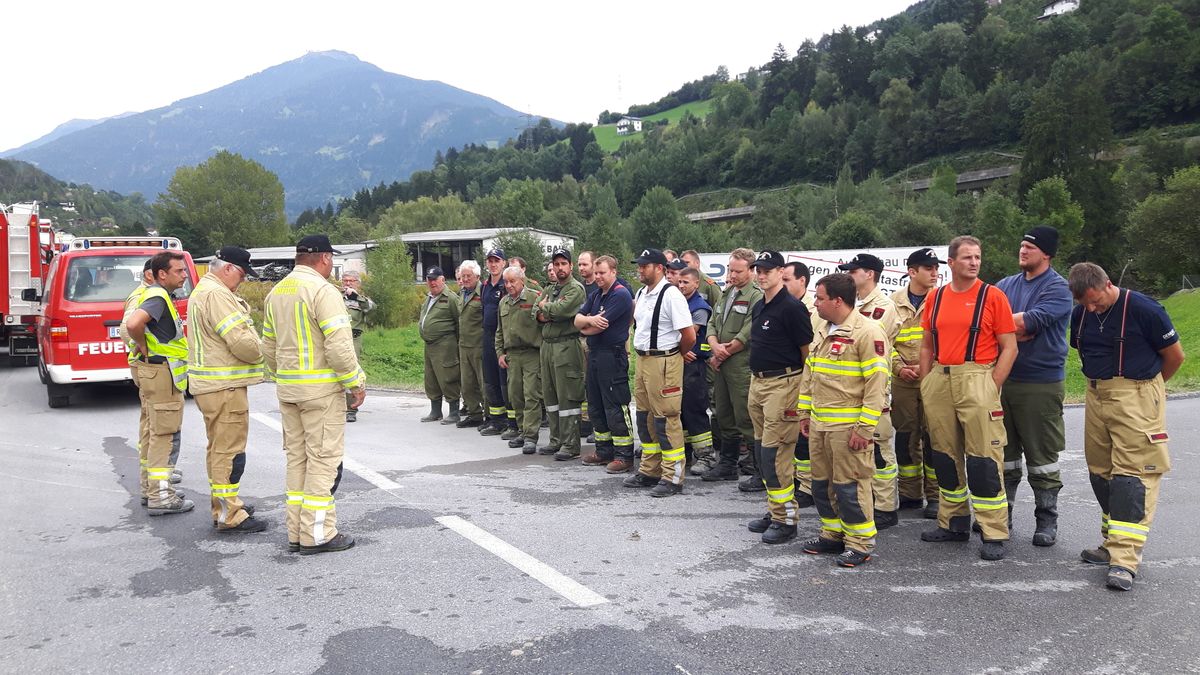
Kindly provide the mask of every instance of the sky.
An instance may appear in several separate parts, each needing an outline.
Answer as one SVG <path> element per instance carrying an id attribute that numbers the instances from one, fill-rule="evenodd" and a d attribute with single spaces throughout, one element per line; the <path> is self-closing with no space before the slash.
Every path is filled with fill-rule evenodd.
<path id="1" fill-rule="evenodd" d="M 90 119 L 157 108 L 221 86 L 312 51 L 343 50 L 392 73 L 442 82 L 490 97 L 519 110 L 568 122 L 594 122 L 601 110 L 624 111 L 632 104 L 649 103 L 725 64 L 732 75 L 767 62 L 777 43 L 793 54 L 805 38 L 815 39 L 844 25 L 859 26 L 897 13 L 916 0 L 789 1 L 588 3 L 533 1 L 466 2 L 450 0 L 417 2 L 226 0 L 114 1 L 17 0 L 5 3 L 7 104 L 0 113 L 0 150 L 15 147 L 40 137 L 71 118 Z"/>

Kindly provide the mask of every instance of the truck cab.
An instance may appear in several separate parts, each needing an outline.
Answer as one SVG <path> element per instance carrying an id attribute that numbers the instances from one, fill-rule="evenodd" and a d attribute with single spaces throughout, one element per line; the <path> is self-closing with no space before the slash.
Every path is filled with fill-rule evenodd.
<path id="1" fill-rule="evenodd" d="M 163 250 L 178 251 L 184 255 L 190 278 L 173 294 L 177 310 L 186 323 L 187 298 L 198 280 L 195 264 L 176 237 L 82 237 L 63 245 L 49 266 L 42 300 L 42 313 L 37 328 L 39 377 L 46 386 L 49 407 L 56 408 L 69 405 L 71 392 L 79 385 L 98 383 L 133 382 L 128 362 L 128 349 L 119 332 L 126 299 L 140 285 L 145 262 Z"/>

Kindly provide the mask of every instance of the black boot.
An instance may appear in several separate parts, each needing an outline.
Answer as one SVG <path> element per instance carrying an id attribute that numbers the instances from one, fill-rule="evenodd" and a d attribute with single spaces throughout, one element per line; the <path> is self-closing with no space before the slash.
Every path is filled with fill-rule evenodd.
<path id="1" fill-rule="evenodd" d="M 1032 542 L 1036 546 L 1048 547 L 1056 544 L 1057 524 L 1057 496 L 1060 488 L 1050 489 L 1040 489 L 1034 488 L 1035 504 L 1035 518 L 1036 524 Z"/>
<path id="2" fill-rule="evenodd" d="M 1006 476 L 1004 482 L 1005 489 L 1008 505 L 1008 528 L 1011 534 L 1012 528 L 1012 518 L 1015 502 L 1016 494 L 1020 484 L 1020 477 L 1013 479 Z"/>
<path id="3" fill-rule="evenodd" d="M 702 475 L 702 481 L 732 481 L 738 479 L 738 444 L 736 440 L 731 441 L 723 439 L 714 438 L 719 458 L 717 464 L 711 469 Z"/>
<path id="4" fill-rule="evenodd" d="M 440 423 L 444 425 L 457 425 L 461 418 L 459 410 L 459 402 L 457 399 L 448 402 L 449 412 L 447 416 Z"/>
<path id="5" fill-rule="evenodd" d="M 738 489 L 742 492 L 754 492 L 765 491 L 766 487 L 759 466 L 759 452 L 763 450 L 760 442 L 755 442 L 752 446 L 750 454 L 751 461 L 750 464 L 751 473 L 739 483 Z"/>
<path id="6" fill-rule="evenodd" d="M 441 399 L 431 399 L 430 404 L 430 413 L 426 416 L 420 418 L 420 422 L 434 422 L 442 419 L 441 404 Z"/>

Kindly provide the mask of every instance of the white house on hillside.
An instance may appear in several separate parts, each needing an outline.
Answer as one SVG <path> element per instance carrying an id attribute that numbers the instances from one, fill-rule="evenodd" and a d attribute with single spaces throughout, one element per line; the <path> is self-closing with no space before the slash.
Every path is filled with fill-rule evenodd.
<path id="1" fill-rule="evenodd" d="M 642 119 L 638 117 L 624 116 L 616 123 L 617 135 L 627 135 L 631 133 L 642 131 Z"/>
<path id="2" fill-rule="evenodd" d="M 1078 9 L 1080 4 L 1080 0 L 1054 0 L 1044 6 L 1043 14 L 1038 17 L 1038 21 L 1055 16 L 1061 15 L 1072 12 Z"/>

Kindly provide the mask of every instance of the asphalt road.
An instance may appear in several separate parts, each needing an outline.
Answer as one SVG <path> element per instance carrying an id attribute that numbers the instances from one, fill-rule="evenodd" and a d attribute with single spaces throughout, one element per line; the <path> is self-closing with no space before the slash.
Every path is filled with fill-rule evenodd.
<path id="1" fill-rule="evenodd" d="M 732 483 L 688 482 L 686 495 L 656 501 L 596 468 L 517 454 L 496 438 L 416 421 L 427 409 L 424 399 L 373 393 L 348 434 L 349 470 L 337 495 L 339 525 L 359 540 L 349 552 L 302 557 L 285 553 L 283 464 L 273 387 L 252 388 L 250 450 L 241 492 L 273 526 L 258 535 L 218 535 L 209 527 L 202 418 L 189 401 L 183 430 L 182 487 L 199 505 L 189 514 L 149 519 L 136 495 L 136 394 L 125 387 L 101 387 L 77 393 L 71 408 L 50 411 L 33 369 L 0 369 L 2 547 L 0 551 L 0 668 L 9 672 L 446 672 L 450 673 L 999 672 L 1200 672 L 1200 551 L 1197 547 L 1200 399 L 1171 401 L 1168 416 L 1175 470 L 1166 478 L 1143 569 L 1131 594 L 1105 590 L 1103 569 L 1078 563 L 1079 550 L 1097 544 L 1099 513 L 1088 487 L 1081 446 L 1082 409 L 1070 409 L 1059 544 L 1049 550 L 1032 547 L 1032 496 L 1023 485 L 1007 560 L 980 562 L 977 539 L 965 544 L 922 544 L 917 536 L 931 524 L 908 511 L 898 527 L 880 534 L 876 560 L 859 570 L 838 570 L 829 558 L 804 555 L 797 544 L 763 546 L 743 525 L 764 511 L 763 495 L 741 495 Z M 816 532 L 816 516 L 806 509 L 801 534 Z"/>

